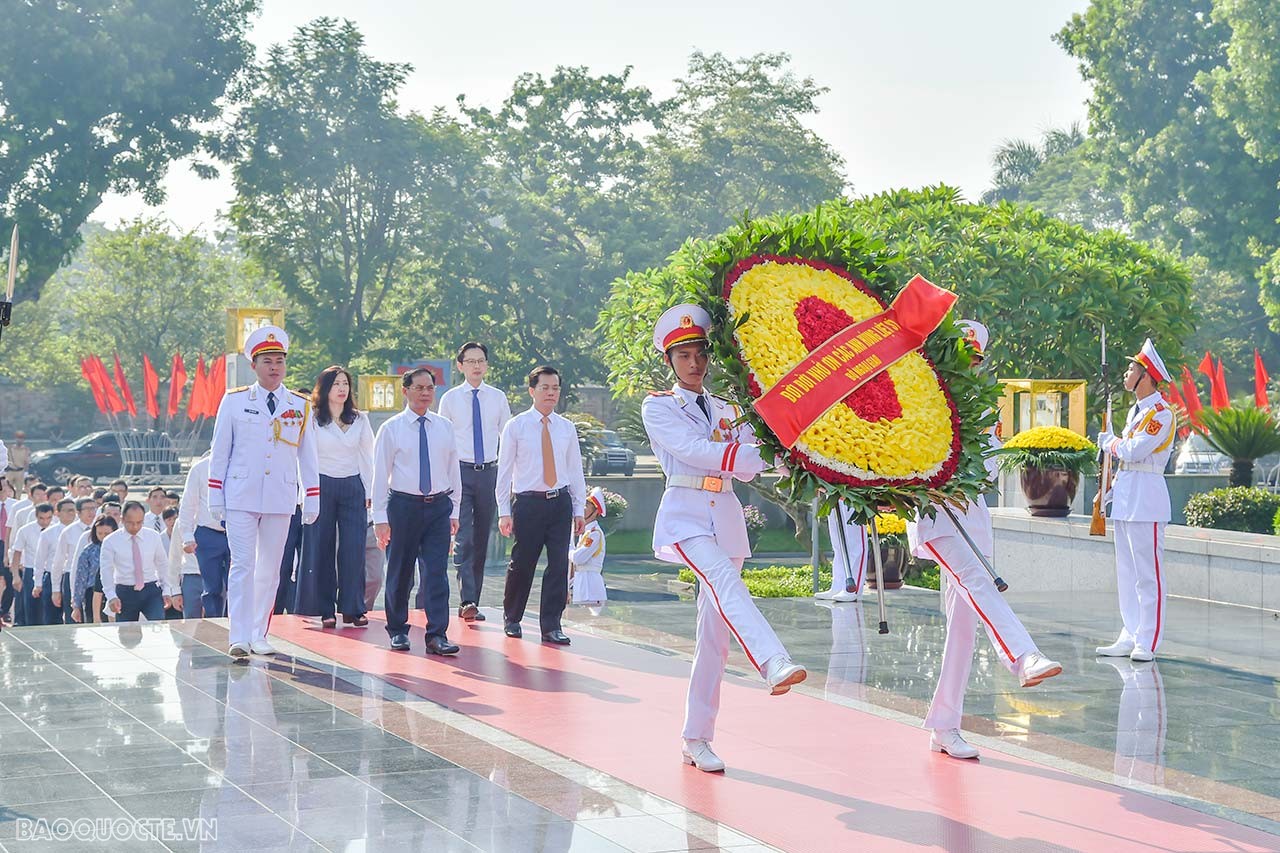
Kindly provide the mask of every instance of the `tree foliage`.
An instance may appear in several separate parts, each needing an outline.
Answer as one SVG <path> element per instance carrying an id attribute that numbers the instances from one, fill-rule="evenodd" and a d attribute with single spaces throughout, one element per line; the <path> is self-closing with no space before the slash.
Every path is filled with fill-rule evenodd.
<path id="1" fill-rule="evenodd" d="M 222 353 L 225 349 L 225 307 L 236 304 L 278 305 L 283 295 L 255 264 L 243 258 L 231 243 L 212 245 L 196 234 L 173 235 L 158 220 L 136 220 L 117 230 L 93 229 L 74 263 L 56 274 L 39 301 L 5 332 L 5 357 L 0 363 L 0 374 L 34 389 L 79 380 L 79 359 L 90 352 L 107 357 L 118 351 L 136 392 L 140 387 L 140 356 L 149 355 L 161 377 L 175 349 L 186 355 Z"/>
<path id="2" fill-rule="evenodd" d="M 409 67 L 376 61 L 363 51 L 363 38 L 352 23 L 322 18 L 300 28 L 288 46 L 273 46 L 253 92 L 223 144 L 222 155 L 233 160 L 237 196 L 229 215 L 244 244 L 280 282 L 301 313 L 300 324 L 312 340 L 298 342 L 310 349 L 325 346 L 327 359 L 347 364 L 373 336 L 392 290 L 422 282 L 405 280 L 412 260 L 418 256 L 434 219 L 427 200 L 449 190 L 453 180 L 432 122 L 415 115 L 400 115 L 394 97 Z"/>
<path id="3" fill-rule="evenodd" d="M 1093 232 L 1049 217 L 1025 205 L 1005 202 L 992 206 L 963 203 L 955 189 L 939 187 L 921 191 L 897 191 L 822 205 L 820 215 L 885 243 L 890 256 L 901 256 L 903 274 L 919 274 L 960 294 L 959 313 L 985 323 L 992 330 L 988 361 L 998 375 L 1093 379 L 1097 375 L 1100 327 L 1107 322 L 1112 357 L 1137 351 L 1146 335 L 1160 340 L 1163 356 L 1175 364 L 1181 355 L 1181 343 L 1191 332 L 1190 273 L 1176 258 L 1111 231 Z M 662 269 L 628 275 L 616 282 L 600 323 L 612 386 L 623 394 L 649 387 L 665 372 L 649 341 L 651 326 L 663 309 L 695 295 L 680 262 L 696 253 L 693 243 Z"/>
<path id="4" fill-rule="evenodd" d="M 160 182 L 170 161 L 195 151 L 202 142 L 201 124 L 218 118 L 224 93 L 235 84 L 254 52 L 245 32 L 260 0 L 85 0 L 81 2 L 23 2 L 6 4 L 5 30 L 12 35 L 0 55 L 0 229 L 7 236 L 15 220 L 21 231 L 22 280 L 15 296 L 20 300 L 36 300 L 48 280 L 79 245 L 81 227 L 107 192 L 141 192 L 151 204 L 164 199 Z"/>

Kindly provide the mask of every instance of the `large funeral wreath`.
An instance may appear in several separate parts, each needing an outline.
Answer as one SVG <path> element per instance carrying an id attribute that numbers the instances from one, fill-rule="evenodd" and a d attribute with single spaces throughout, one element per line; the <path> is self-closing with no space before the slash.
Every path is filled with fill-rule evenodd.
<path id="1" fill-rule="evenodd" d="M 911 277 L 911 271 L 878 240 L 814 213 L 749 219 L 717 237 L 686 246 L 659 275 L 683 279 L 678 290 L 694 294 L 712 316 L 711 344 L 719 368 L 713 389 L 741 407 L 769 455 L 786 463 L 789 472 L 778 487 L 794 502 L 807 502 L 819 488 L 825 493 L 824 508 L 843 497 L 859 521 L 868 522 L 883 505 L 907 515 L 935 501 L 957 502 L 975 497 L 987 487 L 985 431 L 995 422 L 995 381 L 969 369 L 970 353 L 955 322 L 962 302 L 927 339 L 923 347 L 907 354 L 822 415 L 788 450 L 753 409 L 751 404 L 810 352 L 840 330 L 884 311 Z"/>

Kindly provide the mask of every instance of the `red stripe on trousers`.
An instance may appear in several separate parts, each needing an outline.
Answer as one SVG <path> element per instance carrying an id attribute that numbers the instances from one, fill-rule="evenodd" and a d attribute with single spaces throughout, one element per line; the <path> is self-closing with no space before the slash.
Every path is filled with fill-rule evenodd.
<path id="1" fill-rule="evenodd" d="M 968 597 L 974 609 L 990 630 L 992 634 L 996 639 L 1000 647 L 1011 662 L 1016 662 L 1016 658 L 1011 653 L 992 623 L 977 604 L 972 595 L 955 572 L 941 557 L 930 542 L 926 546 L 934 556 L 938 563 L 948 571 Z"/>
<path id="2" fill-rule="evenodd" d="M 726 624 L 743 649 L 751 664 L 760 672 L 761 668 L 735 628 L 725 614 L 720 604 L 719 599 L 714 587 L 688 557 L 677 542 L 674 547 L 684 561 L 710 590 L 717 609 Z"/>
<path id="3" fill-rule="evenodd" d="M 1160 568 L 1158 533 L 1158 521 L 1153 526 L 1153 551 L 1157 593 L 1156 605 L 1157 609 L 1155 629 L 1151 649 L 1152 653 L 1156 650 L 1160 634 L 1162 618 L 1162 582 Z"/>

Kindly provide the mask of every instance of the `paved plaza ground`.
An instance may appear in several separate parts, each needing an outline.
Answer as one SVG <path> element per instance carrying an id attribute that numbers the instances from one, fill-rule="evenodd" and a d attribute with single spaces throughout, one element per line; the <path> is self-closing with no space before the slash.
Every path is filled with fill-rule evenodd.
<path id="1" fill-rule="evenodd" d="M 1154 664 L 1096 659 L 1092 647 L 1115 636 L 1117 617 L 1111 595 L 1050 596 L 1019 588 L 1012 571 L 1010 598 L 1044 652 L 1064 663 L 1065 674 L 1031 690 L 1020 689 L 982 639 L 975 657 L 965 724 L 983 757 L 967 763 L 929 752 L 920 722 L 936 676 L 944 633 L 937 592 L 905 589 L 888 594 L 890 635 L 877 635 L 875 600 L 830 606 L 807 599 L 764 600 L 761 607 L 811 678 L 791 695 L 770 698 L 738 649 L 731 658 L 716 747 L 730 767 L 724 776 L 703 774 L 679 763 L 679 734 L 693 625 L 693 601 L 668 590 L 671 568 L 646 560 L 614 560 L 606 572 L 612 602 L 600 613 L 568 610 L 569 649 L 541 645 L 532 615 L 523 641 L 504 638 L 497 609 L 502 572 L 490 576 L 484 598 L 488 622 L 449 631 L 463 652 L 452 660 L 423 656 L 420 613 L 410 654 L 392 653 L 378 613 L 368 628 L 324 631 L 300 617 L 276 617 L 271 630 L 280 655 L 230 664 L 223 621 L 9 630 L 0 642 L 0 850 L 648 851 L 721 850 L 737 851 L 1280 851 L 1280 689 L 1280 622 L 1273 613 L 1173 599 L 1169 608 L 1169 639 Z M 113 818 L 159 821 L 163 840 L 52 840 L 56 819 Z"/>

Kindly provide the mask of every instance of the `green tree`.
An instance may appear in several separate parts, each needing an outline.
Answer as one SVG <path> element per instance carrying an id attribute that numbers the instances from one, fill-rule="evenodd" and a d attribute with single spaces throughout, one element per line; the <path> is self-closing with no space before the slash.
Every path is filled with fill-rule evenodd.
<path id="1" fill-rule="evenodd" d="M 1248 277 L 1280 243 L 1280 225 L 1276 224 L 1280 159 L 1264 156 L 1270 149 L 1258 141 L 1256 120 L 1266 124 L 1273 139 L 1275 112 L 1248 117 L 1243 113 L 1274 102 L 1275 92 L 1262 93 L 1258 81 L 1276 73 L 1277 52 L 1262 49 L 1262 33 L 1276 29 L 1280 8 L 1271 3 L 1227 0 L 1094 0 L 1084 13 L 1077 14 L 1055 38 L 1079 62 L 1083 77 L 1094 87 L 1089 103 L 1090 130 L 1107 188 L 1121 194 L 1126 218 L 1137 236 L 1207 258 L 1214 268 Z M 1264 342 L 1269 352 L 1280 353 L 1275 340 Z"/>
<path id="2" fill-rule="evenodd" d="M 1162 354 L 1173 364 L 1181 357 L 1181 342 L 1191 333 L 1190 272 L 1174 257 L 1111 231 L 1093 232 L 1052 218 L 1023 204 L 1002 202 L 994 206 L 963 203 L 956 189 L 939 187 L 920 191 L 893 191 L 849 202 L 841 200 L 822 205 L 821 213 L 845 223 L 851 231 L 886 242 L 889 256 L 900 256 L 906 268 L 960 294 L 959 313 L 987 324 L 993 336 L 988 358 L 995 374 L 1092 379 L 1097 373 L 1099 329 L 1105 321 L 1113 358 L 1136 351 L 1147 334 L 1160 341 Z M 664 308 L 693 296 L 688 279 L 671 266 L 659 270 L 629 275 L 615 283 L 602 323 L 605 357 L 611 368 L 611 384 L 621 394 L 648 388 L 663 368 L 648 339 L 652 323 Z M 701 244 L 694 242 L 685 250 L 693 256 Z"/>
<path id="3" fill-rule="evenodd" d="M 763 53 L 737 59 L 694 51 L 685 76 L 677 80 L 677 95 L 665 104 L 666 120 L 649 144 L 648 156 L 654 204 L 667 213 L 669 251 L 688 233 L 712 233 L 726 228 L 745 211 L 754 216 L 811 208 L 823 200 L 840 196 L 846 188 L 841 157 L 824 141 L 802 123 L 818 112 L 817 100 L 829 90 L 809 78 L 797 78 L 789 69 L 790 57 L 783 53 Z"/>
<path id="4" fill-rule="evenodd" d="M 79 358 L 94 352 L 109 362 L 112 353 L 119 352 L 141 412 L 141 355 L 148 354 L 161 378 L 167 379 L 168 360 L 176 350 L 187 356 L 216 354 L 225 351 L 225 308 L 235 304 L 280 305 L 284 295 L 256 264 L 240 255 L 231 242 L 215 245 L 194 234 L 172 235 L 159 220 L 138 219 L 117 230 L 94 228 L 71 264 L 56 274 L 44 294 L 22 321 L 5 332 L 5 357 L 0 363 L 0 375 L 34 389 L 79 383 L 87 401 L 87 390 L 80 379 Z M 82 409 L 87 424 L 93 409 Z"/>
<path id="5" fill-rule="evenodd" d="M 287 46 L 273 46 L 250 97 L 223 142 L 220 154 L 232 162 L 237 195 L 229 215 L 246 249 L 276 276 L 300 312 L 302 362 L 311 367 L 330 360 L 348 364 L 377 333 L 394 290 L 423 285 L 414 265 L 435 222 L 429 200 L 449 191 L 452 181 L 445 150 L 448 131 L 437 120 L 401 114 L 394 98 L 410 67 L 376 61 L 363 50 L 363 38 L 353 24 L 322 17 L 300 28 Z"/>
<path id="6" fill-rule="evenodd" d="M 250 17 L 259 9 L 259 0 L 85 0 L 81 2 L 22 2 L 5 4 L 5 27 L 12 35 L 0 57 L 0 227 L 7 236 L 14 221 L 20 226 L 22 274 L 18 300 L 35 300 L 52 274 L 68 259 L 79 244 L 81 227 L 107 192 L 141 192 L 151 204 L 164 200 L 160 181 L 171 161 L 196 151 L 203 139 L 201 124 L 218 118 L 222 95 L 238 81 L 254 50 L 245 36 Z"/>

